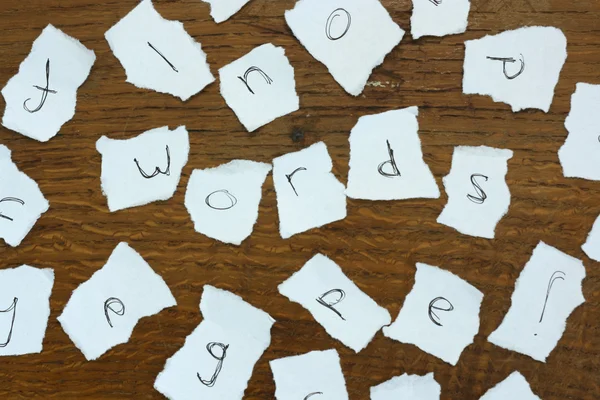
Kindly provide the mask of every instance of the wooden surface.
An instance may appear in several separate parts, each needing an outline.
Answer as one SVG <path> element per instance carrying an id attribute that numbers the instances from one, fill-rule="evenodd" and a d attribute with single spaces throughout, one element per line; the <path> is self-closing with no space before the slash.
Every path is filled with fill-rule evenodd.
<path id="1" fill-rule="evenodd" d="M 564 178 L 556 154 L 568 134 L 563 125 L 577 81 L 600 84 L 600 1 L 557 0 L 473 0 L 467 34 L 413 41 L 409 33 L 370 78 L 372 82 L 357 99 L 346 94 L 320 63 L 313 59 L 292 35 L 282 13 L 293 6 L 294 0 L 253 0 L 228 22 L 217 25 L 210 18 L 208 5 L 198 0 L 156 1 L 155 6 L 166 19 L 178 19 L 206 51 L 212 73 L 266 41 L 283 46 L 295 70 L 301 109 L 248 135 L 219 94 L 218 81 L 185 103 L 171 96 L 137 88 L 125 82 L 125 72 L 110 50 L 103 33 L 134 7 L 137 0 L 1 0 L 0 5 L 0 84 L 4 85 L 30 51 L 31 44 L 49 22 L 95 51 L 97 60 L 87 81 L 79 90 L 76 116 L 50 141 L 42 144 L 0 127 L 0 143 L 8 145 L 19 168 L 37 181 L 52 206 L 17 249 L 0 243 L 1 269 L 26 264 L 55 269 L 56 279 L 51 298 L 51 311 L 42 354 L 0 358 L 0 399 L 161 399 L 153 385 L 156 375 L 202 319 L 198 307 L 203 285 L 209 284 L 232 291 L 275 317 L 271 345 L 255 367 L 245 395 L 249 399 L 273 399 L 274 385 L 268 361 L 317 349 L 337 348 L 351 399 L 367 399 L 370 387 L 397 375 L 434 372 L 444 399 L 473 400 L 518 369 L 543 400 L 600 399 L 600 265 L 586 257 L 580 248 L 600 210 L 600 182 Z M 349 157 L 348 133 L 360 116 L 413 105 L 420 106 L 420 132 L 424 156 L 439 183 L 449 170 L 454 145 L 484 145 L 513 149 L 507 180 L 513 198 L 508 214 L 498 224 L 495 240 L 472 238 L 435 222 L 447 200 L 444 192 L 439 200 L 382 202 L 348 200 L 347 219 L 283 240 L 279 237 L 276 198 L 270 175 L 264 186 L 258 221 L 251 237 L 238 247 L 226 245 L 196 233 L 184 205 L 185 189 L 192 169 L 216 166 L 237 158 L 266 162 L 319 141 L 326 141 L 338 178 L 346 183 Z M 330 256 L 358 286 L 395 317 L 413 284 L 416 261 L 438 265 L 466 279 L 484 293 L 479 333 L 454 368 L 414 347 L 385 338 L 381 333 L 358 355 L 327 335 L 305 309 L 278 294 L 276 287 L 318 251 Z M 73 290 L 102 266 L 119 241 L 127 241 L 164 277 L 179 305 L 140 321 L 128 343 L 115 347 L 98 360 L 88 363 L 62 330 L 57 319 Z M 528 111 L 513 114 L 507 105 L 493 102 L 489 97 L 462 95 L 463 41 L 526 25 L 553 25 L 563 30 L 568 40 L 568 58 L 561 75 L 550 112 Z M 515 280 L 540 239 L 584 261 L 588 272 L 582 288 L 587 302 L 572 313 L 563 336 L 545 364 L 486 342 L 509 308 Z M 154 127 L 183 125 L 190 131 L 191 151 L 175 196 L 169 200 L 110 214 L 100 188 L 101 157 L 94 148 L 98 137 L 129 138 Z M 383 0 L 393 19 L 405 30 L 410 30 L 410 0 Z M 290 137 L 295 128 L 304 131 L 304 137 L 296 142 Z"/>

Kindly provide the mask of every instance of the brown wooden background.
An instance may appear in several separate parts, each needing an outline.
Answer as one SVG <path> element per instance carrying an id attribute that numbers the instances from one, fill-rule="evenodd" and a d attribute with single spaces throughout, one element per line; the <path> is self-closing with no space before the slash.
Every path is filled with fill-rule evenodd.
<path id="1" fill-rule="evenodd" d="M 134 7 L 137 0 L 0 0 L 0 86 L 13 76 L 41 30 L 50 22 L 96 52 L 97 59 L 90 76 L 79 91 L 76 115 L 52 141 L 42 144 L 0 127 L 0 142 L 9 147 L 19 168 L 37 181 L 52 206 L 17 249 L 0 244 L 1 269 L 26 264 L 54 268 L 56 279 L 51 299 L 51 312 L 42 354 L 0 358 L 0 399 L 162 399 L 153 388 L 154 377 L 202 319 L 198 307 L 204 283 L 233 291 L 278 320 L 272 331 L 272 344 L 256 366 L 245 396 L 249 399 L 273 399 L 274 386 L 268 360 L 333 347 L 339 351 L 350 399 L 367 399 L 370 387 L 401 373 L 422 374 L 433 371 L 442 388 L 442 399 L 476 399 L 515 370 L 519 370 L 543 400 L 600 399 L 600 265 L 587 258 L 580 248 L 600 210 L 600 182 L 564 178 L 556 155 L 567 134 L 563 124 L 576 82 L 600 83 L 600 0 L 473 0 L 467 34 L 413 41 L 409 33 L 370 78 L 382 84 L 368 87 L 357 99 L 347 95 L 320 64 L 295 40 L 282 15 L 293 6 L 294 0 L 253 0 L 230 20 L 217 26 L 209 16 L 209 5 L 198 0 L 155 1 L 156 8 L 165 18 L 181 20 L 187 31 L 201 43 L 215 76 L 220 68 L 267 41 L 284 47 L 295 70 L 301 109 L 248 135 L 219 94 L 218 81 L 185 103 L 172 96 L 136 88 L 125 82 L 125 73 L 104 39 L 104 32 Z M 334 173 L 346 183 L 349 153 L 348 134 L 359 116 L 414 105 L 420 106 L 420 131 L 424 155 L 438 182 L 449 172 L 453 145 L 484 145 L 514 149 L 507 178 L 513 199 L 508 214 L 497 226 L 495 241 L 465 236 L 435 222 L 447 199 L 380 202 L 348 200 L 347 219 L 283 240 L 279 237 L 276 198 L 270 175 L 265 184 L 258 221 L 251 237 L 238 247 L 223 244 L 196 233 L 183 203 L 186 184 L 193 169 L 211 167 L 239 158 L 268 162 L 275 157 L 325 140 L 334 163 Z M 329 336 L 304 308 L 279 295 L 276 287 L 318 251 L 330 256 L 361 289 L 396 316 L 407 293 L 411 290 L 416 261 L 442 266 L 469 281 L 484 293 L 479 334 L 454 368 L 412 346 L 386 339 L 380 332 L 366 349 L 357 354 Z M 139 322 L 128 344 L 118 345 L 98 360 L 88 363 L 62 330 L 56 319 L 74 289 L 102 266 L 118 242 L 127 240 L 165 280 L 179 305 Z M 535 24 L 560 27 L 568 38 L 568 55 L 550 112 L 530 111 L 513 114 L 508 106 L 485 97 L 462 95 L 463 40 Z M 562 339 L 545 364 L 495 346 L 485 340 L 507 313 L 515 280 L 540 239 L 584 261 L 588 272 L 582 288 L 587 302 L 572 314 Z M 100 186 L 101 158 L 94 146 L 100 135 L 128 139 L 156 126 L 185 124 L 190 131 L 191 153 L 175 196 L 168 201 L 109 214 Z M 410 0 L 382 0 L 392 17 L 403 29 L 410 31 Z M 296 127 L 306 134 L 296 143 L 290 136 Z"/>

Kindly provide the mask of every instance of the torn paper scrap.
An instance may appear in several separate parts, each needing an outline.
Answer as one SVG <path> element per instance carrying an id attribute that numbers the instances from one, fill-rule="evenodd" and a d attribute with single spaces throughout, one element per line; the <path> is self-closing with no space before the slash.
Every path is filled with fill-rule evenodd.
<path id="1" fill-rule="evenodd" d="M 423 160 L 420 140 L 418 134 L 418 107 L 411 107 L 399 110 L 394 110 L 374 115 L 360 117 L 350 134 L 350 156 L 348 181 L 346 195 L 351 198 L 373 200 L 396 200 L 416 198 L 439 198 L 440 192 L 434 177 L 428 166 Z"/>
<path id="2" fill-rule="evenodd" d="M 507 378 L 486 392 L 479 400 L 505 400 L 509 399 L 520 400 L 542 400 L 532 392 L 529 384 L 523 376 L 517 371 L 515 371 Z"/>
<path id="3" fill-rule="evenodd" d="M 9 245 L 13 247 L 18 246 L 33 227 L 41 215 L 49 209 L 49 204 L 35 181 L 18 169 L 11 159 L 11 151 L 5 146 L 0 144 L 0 237 Z"/>
<path id="4" fill-rule="evenodd" d="M 411 18 L 411 34 L 415 40 L 423 36 L 443 36 L 462 33 L 466 31 L 468 23 L 468 18 L 470 7 L 470 0 L 412 0 L 413 6 L 413 12 Z"/>
<path id="5" fill-rule="evenodd" d="M 2 125 L 7 128 L 39 141 L 46 142 L 57 134 L 63 125 L 74 117 L 77 98 L 77 90 L 85 82 L 96 59 L 94 52 L 88 49 L 77 40 L 49 24 L 34 42 L 30 53 L 20 65 L 19 72 L 10 79 L 2 91 L 6 104 Z"/>
<path id="6" fill-rule="evenodd" d="M 562 252 L 541 241 L 534 250 L 532 256 L 525 266 L 516 282 L 514 291 L 511 300 L 511 306 L 500 326 L 489 336 L 488 341 L 501 347 L 527 355 L 538 361 L 545 362 L 547 357 L 556 346 L 566 327 L 566 322 L 572 311 L 585 301 L 581 287 L 582 281 L 586 275 L 585 267 L 581 261 Z"/>
<path id="7" fill-rule="evenodd" d="M 357 352 L 365 348 L 379 330 L 385 325 L 391 324 L 391 317 L 387 310 L 379 305 L 363 292 L 345 275 L 337 264 L 327 257 L 321 254 L 317 254 L 308 261 L 303 267 L 284 282 L 278 286 L 279 292 L 291 300 L 300 304 L 310 312 L 329 334 Z"/>
<path id="8" fill-rule="evenodd" d="M 106 264 L 92 275 L 90 279 L 74 290 L 67 304 L 58 319 L 63 329 L 88 360 L 96 359 L 113 347 L 128 341 L 137 322 L 144 317 L 155 315 L 165 308 L 176 305 L 176 300 L 163 280 L 138 253 L 125 242 L 121 242 L 113 251 Z"/>
<path id="9" fill-rule="evenodd" d="M 167 200 L 171 198 L 177 189 L 183 167 L 187 163 L 189 151 L 189 137 L 185 126 L 181 126 L 172 131 L 167 126 L 147 131 L 133 138 L 125 140 L 115 140 L 102 136 L 96 143 L 97 150 L 102 156 L 101 184 L 103 193 L 107 198 L 109 210 L 112 212 L 131 207 L 141 206 L 156 201 Z"/>
<path id="10" fill-rule="evenodd" d="M 443 178 L 443 183 L 448 196 L 448 202 L 436 222 L 449 226 L 466 235 L 493 239 L 495 235 L 495 227 L 503 216 L 507 213 L 511 200 L 510 192 L 505 180 L 508 169 L 507 163 L 514 153 L 510 150 L 490 148 L 485 146 L 473 147 L 459 146 L 454 149 L 451 169 L 448 175 Z"/>
<path id="11" fill-rule="evenodd" d="M 214 81 L 205 54 L 200 45 L 186 32 L 182 23 L 178 21 L 170 21 L 165 19 L 155 10 L 151 0 L 143 0 L 128 14 L 105 33 L 105 37 L 109 44 L 112 51 L 124 68 L 127 76 L 127 81 L 140 88 L 148 89 L 163 93 L 168 93 L 185 101 L 199 92 Z"/>
<path id="12" fill-rule="evenodd" d="M 456 365 L 463 350 L 473 342 L 474 336 L 478 333 L 480 324 L 479 313 L 483 295 L 480 291 L 461 278 L 449 272 L 428 264 L 417 263 L 417 269 L 414 286 L 406 298 L 403 306 L 396 320 L 391 326 L 382 328 L 384 335 L 404 343 L 414 344 L 422 350 L 439 358 L 452 365 Z"/>
<path id="13" fill-rule="evenodd" d="M 324 142 L 318 142 L 305 149 L 278 157 L 273 160 L 273 176 L 277 199 L 281 237 L 285 239 L 302 232 L 346 218 L 346 198 L 344 185 L 331 173 L 332 167 L 332 162 Z"/>
<path id="14" fill-rule="evenodd" d="M 330 400 L 348 400 L 348 395 L 344 378 L 341 368 L 339 355 L 335 349 L 321 351 L 314 351 L 300 355 L 282 358 L 270 361 L 270 365 L 274 378 L 276 388 L 274 397 L 278 400 L 298 399 L 313 400 L 325 399 Z"/>
<path id="15" fill-rule="evenodd" d="M 258 47 L 237 60 L 225 66 L 219 70 L 221 94 L 227 103 L 247 130 L 251 132 L 265 125 L 282 116 L 286 115 L 299 109 L 299 100 L 296 90 L 293 68 L 285 55 L 285 49 L 269 43 Z"/>
<path id="16" fill-rule="evenodd" d="M 370 400 L 439 400 L 441 395 L 441 387 L 434 378 L 433 372 L 423 376 L 415 375 L 404 374 L 393 378 L 376 386 L 371 387 L 370 392 Z"/>
<path id="17" fill-rule="evenodd" d="M 551 27 L 534 26 L 521 28 L 494 35 L 488 35 L 481 39 L 465 41 L 465 51 L 463 85 L 463 93 L 470 94 L 490 95 L 495 102 L 503 102 L 509 104 L 514 112 L 530 108 L 535 108 L 548 112 L 554 96 L 554 90 L 567 55 L 566 49 L 567 41 L 561 30 Z"/>
<path id="18" fill-rule="evenodd" d="M 271 170 L 271 165 L 247 160 L 235 160 L 217 167 L 203 170 L 194 170 L 188 183 L 185 199 L 185 205 L 194 223 L 195 230 L 209 237 L 228 243 L 239 245 L 251 234 L 258 217 L 258 209 L 262 194 L 262 186 L 268 174 Z"/>
<path id="19" fill-rule="evenodd" d="M 241 400 L 256 363 L 270 344 L 270 330 L 275 321 L 265 312 L 251 305 L 235 294 L 205 285 L 201 300 L 200 307 L 204 319 L 200 324 L 186 339 L 184 346 L 168 359 L 164 369 L 158 376 L 154 384 L 154 388 L 171 400 L 217 399 L 224 400 Z"/>
<path id="20" fill-rule="evenodd" d="M 600 147 L 600 105 L 600 85 L 595 85 L 584 83 L 577 83 L 576 90 L 571 99 L 571 110 L 565 121 L 565 126 L 569 133 L 564 145 L 559 149 L 558 154 L 563 171 L 565 177 L 583 178 L 591 180 L 600 180 L 600 158 L 598 154 Z"/>
<path id="21" fill-rule="evenodd" d="M 220 23 L 225 21 L 236 13 L 246 4 L 251 0 L 201 0 L 210 4 L 210 14 L 213 19 L 216 23 Z"/>
<path id="22" fill-rule="evenodd" d="M 285 11 L 285 19 L 295 36 L 313 57 L 325 65 L 334 78 L 348 93 L 357 96 L 361 93 L 373 69 L 383 63 L 385 57 L 402 39 L 404 32 L 392 19 L 379 0 L 346 0 L 342 2 L 338 0 L 299 0 L 293 9 Z"/>
<path id="23" fill-rule="evenodd" d="M 582 249 L 586 254 L 587 256 L 596 261 L 600 261 L 600 215 L 595 221 L 591 230 L 584 245 L 583 244 Z"/>
<path id="24" fill-rule="evenodd" d="M 42 352 L 43 342 L 50 313 L 50 306 L 49 301 L 54 281 L 54 273 L 52 269 L 40 269 L 25 265 L 19 267 L 0 270 L 0 356 L 19 355 Z"/>

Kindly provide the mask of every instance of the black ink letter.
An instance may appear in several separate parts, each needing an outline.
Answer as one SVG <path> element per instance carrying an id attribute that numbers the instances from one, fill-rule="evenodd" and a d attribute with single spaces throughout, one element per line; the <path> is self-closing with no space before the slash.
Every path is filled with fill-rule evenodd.
<path id="1" fill-rule="evenodd" d="M 6 197 L 2 199 L 1 198 L 0 203 L 5 202 L 16 202 L 22 205 L 26 204 L 25 203 L 24 201 L 18 198 L 10 197 Z M 8 216 L 4 215 L 0 212 L 0 218 L 2 218 L 6 219 L 10 221 L 14 221 L 12 220 L 14 219 Z"/>
<path id="2" fill-rule="evenodd" d="M 228 190 L 222 189 L 218 190 L 211 193 L 205 198 L 205 202 L 207 206 L 213 209 L 218 210 L 227 210 L 233 208 L 237 203 L 237 198 L 231 194 Z M 231 203 L 231 205 L 224 207 L 215 206 L 211 204 L 210 200 L 211 196 L 212 196 L 218 193 L 222 193 L 227 196 L 227 197 Z"/>
<path id="3" fill-rule="evenodd" d="M 334 306 L 340 303 L 345 297 L 345 292 L 340 289 L 333 289 L 326 292 L 316 299 L 318 303 L 328 308 L 337 314 L 341 319 L 345 321 L 345 319 L 339 311 L 334 308 Z M 338 293 L 340 297 L 330 302 L 325 301 L 325 298 L 333 293 Z"/>
<path id="4" fill-rule="evenodd" d="M 484 175 L 480 174 L 472 174 L 470 180 L 477 193 L 477 197 L 470 194 L 467 194 L 467 198 L 474 203 L 479 204 L 483 204 L 487 198 L 487 194 L 483 191 L 480 185 L 476 180 L 475 178 L 480 177 L 484 178 L 486 182 L 488 181 L 488 177 Z"/>
<path id="5" fill-rule="evenodd" d="M 389 141 L 386 140 L 388 151 L 389 157 L 390 159 L 386 161 L 379 164 L 378 169 L 379 174 L 385 177 L 390 178 L 397 176 L 402 176 L 399 170 L 397 167 L 396 162 L 394 156 L 394 152 L 390 145 Z M 389 173 L 384 171 L 385 164 L 390 164 L 393 172 Z"/>
<path id="6" fill-rule="evenodd" d="M 49 89 L 50 62 L 47 58 L 46 69 L 46 80 L 47 80 L 45 88 L 35 85 L 32 86 L 42 91 L 42 95 L 40 103 L 36 108 L 32 110 L 28 108 L 26 104 L 31 98 L 26 99 L 23 104 L 23 108 L 30 113 L 34 113 L 39 111 L 44 105 L 48 95 L 48 93 L 56 94 L 57 91 Z"/>
<path id="7" fill-rule="evenodd" d="M 436 6 L 440 6 L 438 5 L 442 4 L 442 0 L 430 0 L 430 2 Z"/>
<path id="8" fill-rule="evenodd" d="M 253 94 L 255 94 L 253 90 L 251 88 L 248 83 L 248 77 L 250 73 L 254 72 L 258 72 L 263 77 L 266 82 L 270 85 L 273 81 L 266 73 L 259 68 L 254 66 L 248 68 L 244 74 L 243 77 L 239 76 L 238 77 L 246 86 L 249 91 Z"/>
<path id="9" fill-rule="evenodd" d="M 0 347 L 3 348 L 7 346 L 10 342 L 12 335 L 15 320 L 16 314 L 16 308 L 18 300 L 18 298 L 14 296 L 13 302 L 10 307 L 4 310 L 0 310 L 0 313 L 4 313 L 11 312 L 11 310 L 13 314 L 12 317 L 10 330 L 8 334 L 7 339 L 4 343 L 0 343 Z"/>
<path id="10" fill-rule="evenodd" d="M 105 301 L 104 306 L 104 311 L 106 319 L 111 328 L 113 327 L 110 317 L 108 313 L 109 310 L 115 314 L 121 316 L 125 315 L 125 307 L 123 302 L 119 299 L 114 297 L 110 297 Z M 120 308 L 115 309 L 113 304 L 117 304 Z"/>
<path id="11" fill-rule="evenodd" d="M 140 166 L 138 161 L 135 157 L 134 159 L 134 163 L 135 162 L 140 173 L 144 178 L 149 179 L 153 178 L 160 174 L 167 175 L 165 176 L 170 176 L 170 166 L 171 162 L 169 146 L 167 144 L 166 148 L 167 162 L 167 166 L 164 172 L 159 167 L 155 167 L 155 171 L 150 175 L 147 174 Z"/>
<path id="12" fill-rule="evenodd" d="M 308 170 L 304 167 L 300 167 L 296 169 L 291 173 L 292 174 L 286 175 L 286 177 L 289 183 L 293 189 L 297 197 L 298 195 L 298 194 L 292 182 L 292 179 L 295 173 L 296 173 L 299 171 L 304 171 Z"/>
<path id="13" fill-rule="evenodd" d="M 178 73 L 179 72 L 175 66 L 159 51 L 149 42 L 146 43 L 162 58 L 174 71 Z"/>
<path id="14" fill-rule="evenodd" d="M 349 12 L 342 8 L 338 8 L 331 13 L 327 20 L 325 31 L 326 35 L 328 39 L 333 41 L 338 40 L 345 36 L 349 29 L 351 25 L 351 16 Z M 342 12 L 346 14 L 347 22 L 345 29 L 341 34 L 337 36 L 333 36 L 331 33 L 331 29 L 333 22 L 335 18 L 342 15 Z"/>
<path id="15" fill-rule="evenodd" d="M 450 302 L 450 301 L 443 297 L 437 297 L 429 303 L 428 310 L 428 315 L 431 321 L 435 324 L 439 326 L 444 326 L 436 320 L 440 319 L 438 315 L 433 310 L 444 311 L 448 312 L 454 310 L 454 306 Z M 445 308 L 435 305 L 439 301 L 444 301 L 449 305 Z"/>
<path id="16" fill-rule="evenodd" d="M 309 394 L 303 399 L 306 400 L 307 400 L 313 396 L 317 395 L 321 395 L 324 393 L 320 392 L 314 392 Z"/>
<path id="17" fill-rule="evenodd" d="M 218 361 L 215 371 L 213 375 L 210 380 L 203 380 L 198 372 L 197 376 L 201 383 L 208 387 L 213 387 L 220 372 L 222 368 L 224 360 L 226 356 L 226 352 L 229 346 L 230 345 L 225 345 L 221 343 L 211 342 L 207 344 L 206 348 L 210 355 Z M 222 355 L 220 357 L 215 355 L 213 352 L 213 347 L 220 347 L 222 351 Z"/>
<path id="18" fill-rule="evenodd" d="M 517 61 L 513 58 L 492 57 L 488 56 L 487 59 L 488 59 L 496 61 L 502 61 L 503 63 L 503 72 L 506 78 L 510 80 L 514 79 L 521 75 L 524 71 L 525 67 L 524 55 L 520 54 L 520 58 L 519 60 L 521 65 L 520 69 L 516 74 L 512 75 L 508 75 L 507 71 L 506 70 L 506 64 L 509 63 L 514 63 Z"/>

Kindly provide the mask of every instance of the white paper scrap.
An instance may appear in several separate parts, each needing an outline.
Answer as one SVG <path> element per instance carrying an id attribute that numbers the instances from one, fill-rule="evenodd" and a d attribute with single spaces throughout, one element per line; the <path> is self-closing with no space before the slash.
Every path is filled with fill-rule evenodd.
<path id="1" fill-rule="evenodd" d="M 441 387 L 434 378 L 433 372 L 423 376 L 415 375 L 404 374 L 393 378 L 376 386 L 371 387 L 370 392 L 370 400 L 439 400 L 441 395 Z"/>
<path id="2" fill-rule="evenodd" d="M 189 137 L 185 126 L 181 126 L 171 132 L 167 126 L 147 131 L 133 138 L 125 140 L 115 140 L 102 136 L 96 143 L 97 150 L 102 156 L 101 184 L 103 193 L 107 198 L 109 210 L 112 212 L 127 208 L 144 205 L 156 201 L 170 199 L 176 191 L 183 168 L 187 162 L 189 151 Z"/>
<path id="3" fill-rule="evenodd" d="M 58 319 L 63 329 L 88 360 L 96 359 L 113 347 L 128 341 L 137 322 L 144 317 L 155 315 L 165 308 L 176 305 L 176 300 L 163 280 L 138 253 L 125 242 L 121 242 L 113 251 L 106 264 L 92 275 L 90 279 L 74 290 L 67 304 Z"/>
<path id="4" fill-rule="evenodd" d="M 595 221 L 586 241 L 582 248 L 586 255 L 596 261 L 600 261 L 600 215 Z"/>
<path id="5" fill-rule="evenodd" d="M 470 94 L 490 95 L 495 102 L 503 102 L 509 104 L 514 112 L 530 108 L 535 108 L 548 112 L 553 99 L 555 87 L 559 79 L 560 72 L 566 60 L 567 54 L 566 48 L 567 40 L 561 30 L 551 27 L 534 26 L 521 28 L 494 35 L 488 35 L 481 39 L 465 41 L 463 93 Z"/>
<path id="6" fill-rule="evenodd" d="M 566 328 L 566 321 L 574 309 L 585 302 L 582 291 L 582 281 L 586 275 L 585 267 L 581 261 L 562 252 L 540 241 L 532 256 L 525 266 L 516 282 L 514 291 L 511 300 L 511 306 L 500 326 L 489 336 L 488 341 L 501 347 L 527 355 L 538 361 L 545 362 L 548 356 L 556 346 Z"/>
<path id="7" fill-rule="evenodd" d="M 439 198 L 440 192 L 434 177 L 428 166 L 423 160 L 420 140 L 418 135 L 417 106 L 403 109 L 390 111 L 379 114 L 360 117 L 350 134 L 350 156 L 348 181 L 346 195 L 351 198 L 374 200 L 395 200 L 415 198 Z"/>
<path id="8" fill-rule="evenodd" d="M 569 133 L 568 137 L 558 153 L 564 176 L 594 180 L 600 180 L 600 158 L 598 154 L 600 147 L 600 106 L 600 85 L 595 85 L 578 82 L 575 93 L 571 96 L 571 110 L 565 121 L 565 126 Z"/>
<path id="9" fill-rule="evenodd" d="M 413 12 L 411 18 L 411 34 L 415 40 L 423 36 L 443 36 L 462 33 L 466 31 L 468 23 L 468 18 L 470 7 L 470 0 L 412 0 L 413 6 Z"/>
<path id="10" fill-rule="evenodd" d="M 19 72 L 10 79 L 2 91 L 6 104 L 2 125 L 7 128 L 39 141 L 46 142 L 57 134 L 65 123 L 74 117 L 78 88 L 85 82 L 96 59 L 94 52 L 88 49 L 76 39 L 67 35 L 52 25 L 48 25 L 34 42 L 30 53 L 20 65 Z"/>
<path id="11" fill-rule="evenodd" d="M 532 392 L 529 384 L 523 376 L 517 371 L 515 371 L 504 380 L 486 392 L 479 400 L 505 400 L 509 399 L 518 400 L 542 400 Z"/>
<path id="12" fill-rule="evenodd" d="M 314 351 L 300 355 L 282 358 L 270 361 L 270 366 L 273 374 L 276 387 L 275 396 L 276 400 L 290 400 L 294 399 L 315 400 L 325 399 L 330 400 L 348 400 L 348 395 L 344 378 L 341 368 L 339 355 L 335 349 L 321 351 Z"/>
<path id="13" fill-rule="evenodd" d="M 474 336 L 478 333 L 480 324 L 479 313 L 483 295 L 480 291 L 462 279 L 452 273 L 427 264 L 417 263 L 417 269 L 414 286 L 406 298 L 403 306 L 396 320 L 391 326 L 382 328 L 384 335 L 404 343 L 414 344 L 422 350 L 439 358 L 452 365 L 456 365 L 462 352 L 473 340 Z"/>
<path id="14" fill-rule="evenodd" d="M 459 146 L 454 149 L 451 169 L 448 175 L 442 179 L 448 196 L 448 202 L 436 222 L 449 226 L 466 235 L 493 239 L 495 235 L 495 227 L 503 216 L 507 213 L 511 200 L 510 192 L 505 180 L 508 169 L 507 163 L 512 157 L 513 151 L 504 149 L 497 149 L 484 146 L 475 147 Z"/>
<path id="15" fill-rule="evenodd" d="M 220 23 L 225 21 L 236 13 L 246 4 L 251 0 L 201 0 L 210 4 L 211 11 L 210 14 L 213 19 L 216 23 Z"/>
<path id="16" fill-rule="evenodd" d="M 273 160 L 273 177 L 277 198 L 281 237 L 285 239 L 302 232 L 346 218 L 346 198 L 344 185 L 331 173 L 332 167 L 332 162 L 324 142 L 318 142 L 305 149 L 278 157 Z"/>
<path id="17" fill-rule="evenodd" d="M 52 269 L 40 269 L 25 265 L 19 267 L 0 270 L 0 356 L 19 355 L 42 352 L 43 342 L 50 313 L 50 306 L 49 301 L 54 281 L 54 273 Z"/>
<path id="18" fill-rule="evenodd" d="M 258 47 L 239 59 L 219 69 L 221 93 L 228 105 L 235 113 L 240 121 L 249 132 L 253 131 L 271 122 L 276 119 L 299 109 L 299 100 L 296 90 L 293 68 L 285 55 L 285 50 L 270 43 Z"/>
<path id="19" fill-rule="evenodd" d="M 223 400 L 241 400 L 255 365 L 270 343 L 270 330 L 275 321 L 265 312 L 251 305 L 232 293 L 205 285 L 200 304 L 200 308 L 204 319 L 200 324 L 186 339 L 184 346 L 168 359 L 164 369 L 158 376 L 154 384 L 155 389 L 172 400 L 218 399 Z"/>
<path id="20" fill-rule="evenodd" d="M 185 101 L 199 92 L 214 81 L 205 54 L 200 45 L 186 32 L 182 23 L 178 21 L 170 21 L 165 19 L 155 10 L 151 0 L 142 0 L 133 10 L 105 33 L 105 37 L 109 44 L 111 49 L 124 68 L 127 76 L 127 82 L 131 83 L 140 88 L 148 89 L 163 93 L 168 93 Z"/>
<path id="21" fill-rule="evenodd" d="M 321 254 L 317 254 L 308 261 L 303 267 L 284 282 L 278 286 L 279 292 L 291 300 L 300 304 L 310 312 L 329 334 L 357 352 L 365 348 L 379 330 L 385 325 L 391 324 L 391 317 L 387 310 L 379 305 L 363 292 L 345 275 L 337 264 L 327 257 Z"/>
<path id="22" fill-rule="evenodd" d="M 362 92 L 373 69 L 383 63 L 385 57 L 402 39 L 404 32 L 392 19 L 387 11 L 378 0 L 299 0 L 293 9 L 285 12 L 285 20 L 296 37 L 312 56 L 325 65 L 334 78 L 348 93 L 357 96 Z"/>
<path id="23" fill-rule="evenodd" d="M 5 146 L 0 144 L 0 237 L 8 244 L 14 247 L 18 246 L 33 227 L 42 214 L 48 210 L 49 204 L 45 198 L 36 182 L 18 169 L 11 159 L 11 151 Z"/>
<path id="24" fill-rule="evenodd" d="M 212 238 L 228 243 L 239 245 L 252 233 L 253 227 L 257 220 L 259 204 L 262 196 L 262 186 L 268 174 L 271 170 L 271 165 L 247 160 L 235 160 L 212 169 L 194 170 L 189 181 L 185 197 L 185 205 L 194 223 L 196 231 Z"/>

